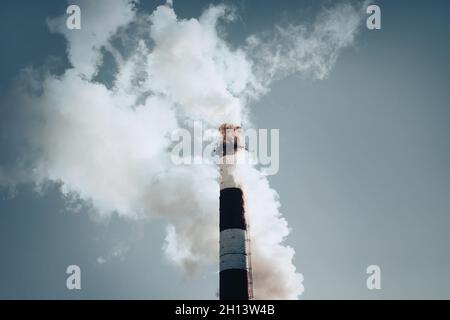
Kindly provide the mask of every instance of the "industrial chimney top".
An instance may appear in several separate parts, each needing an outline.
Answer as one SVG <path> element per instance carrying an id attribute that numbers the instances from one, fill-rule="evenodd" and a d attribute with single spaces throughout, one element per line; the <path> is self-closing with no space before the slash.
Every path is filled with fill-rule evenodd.
<path id="1" fill-rule="evenodd" d="M 239 149 L 243 149 L 244 147 L 241 140 L 241 126 L 225 123 L 219 127 L 219 131 L 222 137 L 222 153 L 221 151 L 222 156 L 231 155 L 236 153 Z"/>

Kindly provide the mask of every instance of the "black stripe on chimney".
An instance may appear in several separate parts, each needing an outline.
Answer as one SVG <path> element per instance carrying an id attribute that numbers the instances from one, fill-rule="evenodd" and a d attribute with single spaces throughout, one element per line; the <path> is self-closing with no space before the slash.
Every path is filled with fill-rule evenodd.
<path id="1" fill-rule="evenodd" d="M 220 231 L 236 228 L 246 230 L 246 224 L 244 212 L 244 206 L 243 193 L 241 189 L 233 187 L 234 188 L 225 188 L 220 191 Z"/>

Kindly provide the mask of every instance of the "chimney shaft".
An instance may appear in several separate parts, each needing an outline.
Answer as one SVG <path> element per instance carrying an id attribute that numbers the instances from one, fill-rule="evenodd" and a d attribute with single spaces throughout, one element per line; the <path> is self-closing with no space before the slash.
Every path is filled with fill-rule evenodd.
<path id="1" fill-rule="evenodd" d="M 220 271 L 220 276 L 219 295 L 221 300 L 249 300 L 249 276 L 247 244 L 247 226 L 243 193 L 241 188 L 236 182 L 234 178 L 234 172 L 236 168 L 236 156 L 240 149 L 239 131 L 239 127 L 224 124 L 219 128 L 222 135 L 222 143 L 223 149 L 221 153 L 220 172 Z"/>

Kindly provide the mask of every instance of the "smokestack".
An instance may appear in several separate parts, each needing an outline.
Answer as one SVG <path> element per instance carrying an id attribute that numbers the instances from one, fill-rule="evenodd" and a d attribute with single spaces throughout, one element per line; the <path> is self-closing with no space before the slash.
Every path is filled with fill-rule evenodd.
<path id="1" fill-rule="evenodd" d="M 243 191 L 239 185 L 235 181 L 234 174 L 238 153 L 242 148 L 240 137 L 240 127 L 228 124 L 223 124 L 219 129 L 222 136 L 221 143 L 220 162 L 220 227 L 220 271 L 219 298 L 222 300 L 247 300 L 252 297 L 251 269 L 249 243 Z"/>

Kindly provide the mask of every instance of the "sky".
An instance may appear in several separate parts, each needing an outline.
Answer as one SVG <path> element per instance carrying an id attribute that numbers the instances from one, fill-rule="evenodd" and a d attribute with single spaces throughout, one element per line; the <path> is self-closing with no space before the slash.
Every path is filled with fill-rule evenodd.
<path id="1" fill-rule="evenodd" d="M 450 5 L 445 1 L 378 1 L 382 14 L 382 29 L 373 31 L 362 28 L 351 44 L 339 52 L 336 62 L 322 80 L 300 71 L 289 73 L 271 83 L 269 90 L 249 106 L 249 120 L 256 128 L 280 128 L 280 171 L 267 179 L 279 195 L 280 210 L 288 222 L 290 233 L 284 241 L 295 250 L 293 263 L 303 276 L 304 291 L 299 299 L 450 299 L 450 259 L 448 255 L 450 213 L 449 74 L 449 22 L 446 15 Z M 0 187 L 0 298 L 91 299 L 216 299 L 218 287 L 217 265 L 209 263 L 193 276 L 185 273 L 161 250 L 165 243 L 167 218 L 157 214 L 145 219 L 130 219 L 125 213 L 98 217 L 104 205 L 92 208 L 86 203 L 69 201 L 60 185 L 50 184 L 42 192 L 26 179 L 14 187 Z M 11 116 L 16 107 L 8 97 L 14 90 L 20 71 L 31 66 L 35 68 L 56 64 L 54 73 L 61 74 L 72 63 L 66 53 L 66 41 L 62 35 L 49 31 L 48 18 L 63 15 L 66 5 L 60 1 L 4 1 L 0 13 L 0 84 L 1 106 L 0 167 L 7 171 L 33 151 L 13 137 L 25 129 L 20 117 Z M 236 9 L 237 19 L 226 26 L 226 38 L 231 47 L 240 47 L 248 36 L 270 30 L 276 25 L 299 24 L 310 21 L 323 9 L 332 5 L 330 1 L 259 1 L 226 1 Z M 174 1 L 173 7 L 179 18 L 198 17 L 210 3 L 206 1 Z M 66 290 L 66 267 L 72 264 L 80 265 L 82 275 L 82 290 Z M 368 291 L 366 267 L 374 264 L 380 266 L 382 289 Z M 105 56 L 105 63 L 98 75 L 100 81 L 108 83 L 113 66 Z M 141 0 L 137 10 L 150 13 L 163 2 Z M 84 163 L 82 153 L 70 153 L 73 164 Z M 274 265 L 279 263 L 277 255 L 272 255 Z"/>

